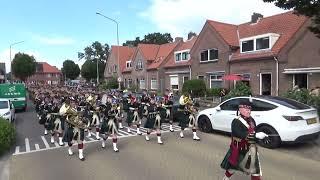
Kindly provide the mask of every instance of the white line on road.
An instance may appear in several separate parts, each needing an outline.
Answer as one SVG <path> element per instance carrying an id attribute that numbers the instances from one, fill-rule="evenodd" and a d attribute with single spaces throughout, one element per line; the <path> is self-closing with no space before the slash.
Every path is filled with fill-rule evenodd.
<path id="1" fill-rule="evenodd" d="M 20 150 L 20 146 L 16 146 L 15 153 L 16 154 L 18 154 Z"/>
<path id="2" fill-rule="evenodd" d="M 30 148 L 29 139 L 27 138 L 25 138 L 25 140 L 26 152 L 30 152 Z"/>
<path id="3" fill-rule="evenodd" d="M 38 150 L 40 149 L 39 144 L 35 144 L 35 149 Z"/>
<path id="4" fill-rule="evenodd" d="M 46 149 L 49 149 L 50 147 L 47 141 L 44 136 L 41 136 L 41 140 L 42 139 L 44 144 L 45 144 Z"/>
<path id="5" fill-rule="evenodd" d="M 61 146 L 56 142 L 54 142 L 55 146 L 57 147 Z"/>
<path id="6" fill-rule="evenodd" d="M 123 130 L 119 129 L 118 132 L 120 132 L 125 135 L 131 135 L 131 134 Z M 130 127 L 130 129 L 131 129 L 131 128 Z"/>

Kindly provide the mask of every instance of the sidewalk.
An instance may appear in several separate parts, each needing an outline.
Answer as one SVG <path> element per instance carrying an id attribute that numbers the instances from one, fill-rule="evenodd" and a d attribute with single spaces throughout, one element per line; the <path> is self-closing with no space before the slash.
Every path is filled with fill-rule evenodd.
<path id="1" fill-rule="evenodd" d="M 8 153 L 3 154 L 0 158 L 0 180 L 9 180 L 9 171 L 10 163 L 11 151 L 6 152 Z"/>

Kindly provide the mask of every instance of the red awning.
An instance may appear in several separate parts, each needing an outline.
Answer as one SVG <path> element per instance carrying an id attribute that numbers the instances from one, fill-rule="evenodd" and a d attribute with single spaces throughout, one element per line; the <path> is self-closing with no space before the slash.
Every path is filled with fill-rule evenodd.
<path id="1" fill-rule="evenodd" d="M 228 80 L 232 81 L 235 80 L 236 81 L 244 79 L 241 77 L 243 76 L 232 74 L 228 75 L 224 75 L 226 76 L 222 77 L 223 80 Z"/>

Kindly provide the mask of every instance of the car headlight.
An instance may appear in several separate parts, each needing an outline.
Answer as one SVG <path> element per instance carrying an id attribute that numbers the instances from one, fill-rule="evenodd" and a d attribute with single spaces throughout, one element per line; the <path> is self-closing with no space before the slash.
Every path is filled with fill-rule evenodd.
<path id="1" fill-rule="evenodd" d="M 10 115 L 10 111 L 9 111 L 4 114 L 3 115 L 3 116 L 7 116 Z"/>

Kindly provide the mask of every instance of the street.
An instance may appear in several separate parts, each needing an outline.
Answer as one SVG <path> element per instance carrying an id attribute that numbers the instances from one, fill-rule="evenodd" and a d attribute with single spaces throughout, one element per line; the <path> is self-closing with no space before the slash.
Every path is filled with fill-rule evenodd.
<path id="1" fill-rule="evenodd" d="M 10 180 L 24 180 L 87 179 L 120 179 L 118 180 L 153 179 L 222 179 L 224 172 L 220 167 L 220 163 L 228 149 L 230 139 L 227 135 L 213 133 L 209 134 L 203 133 L 198 133 L 202 140 L 199 142 L 193 141 L 191 131 L 186 131 L 184 139 L 180 139 L 177 131 L 179 127 L 175 126 L 176 132 L 172 133 L 168 132 L 168 126 L 163 126 L 163 139 L 164 145 L 157 144 L 155 134 L 150 140 L 150 142 L 146 142 L 143 136 L 138 136 L 134 133 L 126 133 L 121 130 L 118 142 L 119 153 L 115 153 L 112 149 L 111 139 L 107 141 L 106 149 L 101 149 L 101 143 L 97 141 L 95 137 L 85 138 L 85 154 L 86 160 L 83 162 L 78 159 L 77 146 L 74 145 L 73 149 L 75 153 L 72 157 L 67 154 L 67 147 L 61 147 L 56 144 L 51 144 L 48 136 L 43 135 L 43 127 L 39 125 L 33 107 L 30 105 L 27 112 L 21 112 L 17 114 L 16 127 L 18 132 L 16 146 L 13 150 L 10 162 Z M 297 145 L 284 145 L 280 148 L 274 150 L 259 148 L 260 156 L 264 179 L 318 179 L 320 164 L 320 139 L 316 141 Z M 231 179 L 249 179 L 245 175 L 238 173 Z"/>

